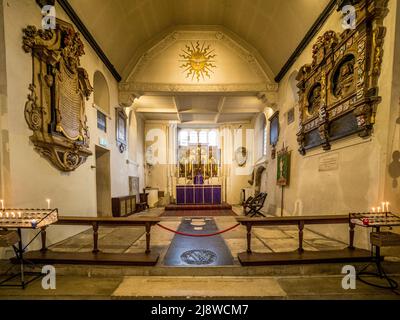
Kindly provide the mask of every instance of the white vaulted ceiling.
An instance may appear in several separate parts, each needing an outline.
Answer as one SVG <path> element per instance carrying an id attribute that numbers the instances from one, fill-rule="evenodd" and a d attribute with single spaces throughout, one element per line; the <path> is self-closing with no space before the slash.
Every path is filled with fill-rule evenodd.
<path id="1" fill-rule="evenodd" d="M 230 123 L 241 122 L 250 122 L 258 113 L 262 112 L 265 107 L 261 100 L 255 96 L 225 96 L 221 94 L 207 95 L 186 95 L 164 96 L 143 96 L 136 100 L 134 104 L 135 110 L 143 116 L 145 120 L 165 120 L 176 121 L 182 124 L 187 124 L 196 125 Z"/>
<path id="2" fill-rule="evenodd" d="M 167 30 L 181 25 L 216 25 L 224 27 L 234 33 L 255 48 L 275 75 L 277 74 L 327 4 L 330 0 L 116 0 L 69 0 L 70 3 L 121 75 L 126 75 L 126 69 L 133 56 L 140 54 L 143 49 L 144 44 L 150 41 Z"/>

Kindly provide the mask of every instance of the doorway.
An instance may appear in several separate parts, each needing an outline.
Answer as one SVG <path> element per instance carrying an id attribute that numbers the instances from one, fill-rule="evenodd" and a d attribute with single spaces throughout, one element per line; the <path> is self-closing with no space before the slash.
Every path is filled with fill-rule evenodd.
<path id="1" fill-rule="evenodd" d="M 96 185 L 97 207 L 97 216 L 100 217 L 111 216 L 111 189 L 110 166 L 110 151 L 95 145 L 96 167 Z"/>

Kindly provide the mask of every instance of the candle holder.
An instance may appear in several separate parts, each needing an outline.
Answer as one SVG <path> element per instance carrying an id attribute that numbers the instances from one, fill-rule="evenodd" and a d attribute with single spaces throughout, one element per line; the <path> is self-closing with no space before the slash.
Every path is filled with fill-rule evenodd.
<path id="1" fill-rule="evenodd" d="M 32 209 L 10 208 L 2 208 L 0 211 L 0 229 L 16 229 L 16 233 L 18 234 L 18 244 L 12 245 L 16 257 L 14 258 L 20 265 L 20 271 L 16 274 L 9 276 L 0 282 L 0 287 L 20 287 L 24 289 L 28 284 L 44 276 L 41 272 L 26 272 L 24 269 L 24 265 L 29 262 L 24 258 L 24 254 L 29 245 L 41 234 L 48 225 L 55 223 L 58 219 L 58 209 Z M 25 246 L 22 242 L 22 229 L 41 229 Z M 16 277 L 20 277 L 20 284 L 16 284 L 12 282 Z M 26 276 L 30 276 L 29 280 Z"/>

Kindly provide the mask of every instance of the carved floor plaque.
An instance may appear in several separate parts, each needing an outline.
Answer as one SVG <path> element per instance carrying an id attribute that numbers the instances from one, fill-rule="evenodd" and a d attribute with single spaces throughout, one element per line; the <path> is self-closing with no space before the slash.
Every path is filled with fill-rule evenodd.
<path id="1" fill-rule="evenodd" d="M 198 250 L 191 250 L 184 252 L 181 256 L 182 261 L 183 261 L 188 264 L 193 265 L 207 265 L 211 264 L 216 260 L 217 256 L 213 251 L 202 249 Z"/>
<path id="2" fill-rule="evenodd" d="M 339 154 L 337 153 L 333 154 L 332 154 L 325 156 L 320 157 L 319 162 L 319 171 L 331 171 L 338 170 L 339 166 Z"/>

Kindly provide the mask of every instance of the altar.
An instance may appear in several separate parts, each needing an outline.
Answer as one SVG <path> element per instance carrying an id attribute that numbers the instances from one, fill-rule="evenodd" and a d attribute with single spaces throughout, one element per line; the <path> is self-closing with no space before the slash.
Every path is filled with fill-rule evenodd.
<path id="1" fill-rule="evenodd" d="M 192 185 L 177 185 L 176 190 L 177 200 L 177 204 L 222 204 L 221 192 L 222 188 L 221 185 L 208 185 L 200 184 Z"/>

